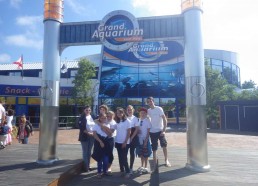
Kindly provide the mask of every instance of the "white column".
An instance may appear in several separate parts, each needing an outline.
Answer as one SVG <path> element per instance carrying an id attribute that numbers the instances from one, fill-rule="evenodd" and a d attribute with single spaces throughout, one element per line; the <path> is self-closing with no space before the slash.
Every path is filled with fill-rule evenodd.
<path id="1" fill-rule="evenodd" d="M 39 143 L 38 158 L 37 163 L 47 165 L 52 163 L 58 160 L 56 156 L 56 139 L 59 120 L 59 100 L 60 78 L 60 56 L 59 45 L 60 23 L 62 21 L 63 17 L 62 13 L 63 9 L 63 0 L 58 1 L 56 0 L 45 0 L 44 21 L 44 38 L 43 59 L 41 96 L 40 119 L 40 128 Z"/>
<path id="2" fill-rule="evenodd" d="M 187 160 L 186 167 L 192 170 L 199 172 L 204 172 L 209 171 L 210 167 L 208 164 L 207 145 L 207 129 L 205 109 L 206 101 L 206 91 L 204 57 L 204 53 L 202 35 L 202 12 L 201 5 L 202 5 L 200 0 L 182 0 L 182 10 L 184 17 L 185 48 L 184 57 L 185 55 L 185 68 L 186 90 L 186 96 L 187 130 Z"/>

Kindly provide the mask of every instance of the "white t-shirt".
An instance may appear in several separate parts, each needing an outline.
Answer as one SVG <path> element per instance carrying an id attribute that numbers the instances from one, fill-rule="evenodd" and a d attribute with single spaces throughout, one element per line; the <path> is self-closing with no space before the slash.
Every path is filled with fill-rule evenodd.
<path id="1" fill-rule="evenodd" d="M 151 108 L 148 109 L 148 115 L 150 116 L 151 122 L 151 127 L 150 132 L 153 133 L 159 132 L 162 131 L 164 126 L 163 125 L 163 120 L 162 116 L 165 115 L 163 109 L 161 107 L 157 106 L 156 105 L 153 109 Z"/>
<path id="2" fill-rule="evenodd" d="M 95 123 L 91 115 L 87 115 L 89 116 L 86 116 L 87 123 L 86 124 L 86 128 L 88 132 L 93 132 L 93 128 L 95 124 Z"/>
<path id="3" fill-rule="evenodd" d="M 13 116 L 7 116 L 6 119 L 7 117 L 6 121 L 7 119 L 7 125 L 10 129 L 11 131 L 12 129 L 12 124 Z"/>
<path id="4" fill-rule="evenodd" d="M 139 130 L 138 135 L 140 144 L 144 144 L 143 143 L 147 136 L 148 129 L 152 128 L 151 127 L 151 123 L 149 119 L 147 118 L 142 119 L 144 120 L 139 119 Z"/>
<path id="5" fill-rule="evenodd" d="M 132 128 L 138 126 L 139 126 L 138 119 L 138 118 L 133 115 L 131 116 L 126 118 L 129 120 L 131 127 Z"/>
<path id="6" fill-rule="evenodd" d="M 95 124 L 93 127 L 93 131 L 94 131 L 98 134 L 103 137 L 107 137 L 108 136 L 101 128 L 98 124 Z M 110 125 L 109 124 L 105 124 L 105 127 L 106 125 L 109 129 L 110 127 Z"/>
<path id="7" fill-rule="evenodd" d="M 107 124 L 109 124 L 111 129 L 115 129 L 115 128 L 116 123 L 115 120 L 111 120 L 110 122 L 109 120 Z M 117 132 L 118 131 L 114 130 L 113 134 L 112 132 L 112 137 L 115 137 Z"/>
<path id="8" fill-rule="evenodd" d="M 119 121 L 121 122 L 114 125 L 114 130 L 115 128 L 117 130 L 117 134 L 115 138 L 115 142 L 118 143 L 122 144 L 122 142 L 123 144 L 125 140 L 127 135 L 127 130 L 131 128 L 131 125 L 128 119 L 124 120 L 126 121 Z M 130 142 L 130 137 L 127 142 L 128 145 Z"/>
<path id="9" fill-rule="evenodd" d="M 2 116 L 5 115 L 5 109 L 1 103 L 0 106 L 0 124 L 2 120 Z"/>

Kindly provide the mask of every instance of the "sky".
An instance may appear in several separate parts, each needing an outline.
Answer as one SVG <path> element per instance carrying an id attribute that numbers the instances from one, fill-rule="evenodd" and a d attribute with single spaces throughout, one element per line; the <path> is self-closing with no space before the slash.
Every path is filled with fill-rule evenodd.
<path id="1" fill-rule="evenodd" d="M 252 80 L 258 85 L 258 28 L 257 20 L 258 18 L 258 0 L 203 0 L 203 43 L 205 49 L 214 49 L 231 51 L 237 53 L 238 57 L 241 76 L 241 82 Z M 43 62 L 43 47 L 44 27 L 43 20 L 44 0 L 0 0 L 0 64 L 15 62 L 22 54 L 24 59 L 24 63 L 39 62 Z M 125 10 L 130 12 L 136 17 L 143 17 L 165 15 L 173 15 L 181 13 L 181 0 L 93 0 L 64 0 L 64 22 L 71 22 L 94 21 L 101 20 L 109 13 L 114 10 Z M 64 50 L 61 57 L 62 60 L 72 60 L 84 56 L 92 54 L 96 54 L 101 52 L 101 46 L 83 46 L 69 47 Z"/>

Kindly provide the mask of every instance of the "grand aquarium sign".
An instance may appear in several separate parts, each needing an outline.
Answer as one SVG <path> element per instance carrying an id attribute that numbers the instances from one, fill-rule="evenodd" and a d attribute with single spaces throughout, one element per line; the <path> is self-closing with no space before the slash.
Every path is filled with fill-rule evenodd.
<path id="1" fill-rule="evenodd" d="M 94 32 L 92 35 L 92 39 L 97 38 L 101 40 L 104 46 L 110 49 L 117 51 L 121 51 L 125 50 L 129 48 L 133 45 L 133 42 L 140 41 L 142 40 L 143 33 L 143 29 L 140 29 L 139 26 L 137 19 L 130 13 L 126 11 L 120 10 L 116 11 L 114 11 L 106 15 L 100 23 L 98 27 Z"/>
<path id="2" fill-rule="evenodd" d="M 39 86 L 27 86 L 9 85 L 0 85 L 0 95 L 3 96 L 40 96 L 41 87 Z M 61 87 L 60 90 L 60 96 L 71 96 L 71 87 Z"/>

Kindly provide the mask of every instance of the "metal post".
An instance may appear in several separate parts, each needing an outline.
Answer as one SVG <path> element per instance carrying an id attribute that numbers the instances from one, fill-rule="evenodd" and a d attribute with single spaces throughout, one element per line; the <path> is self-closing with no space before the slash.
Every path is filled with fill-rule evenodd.
<path id="1" fill-rule="evenodd" d="M 59 120 L 59 100 L 60 78 L 60 59 L 59 42 L 60 24 L 63 20 L 63 0 L 45 0 L 44 7 L 44 37 L 43 60 L 43 66 L 42 81 L 41 96 L 40 119 L 40 126 L 39 145 L 38 158 L 37 163 L 47 165 L 52 163 L 58 160 L 56 156 L 56 139 Z"/>
<path id="2" fill-rule="evenodd" d="M 202 19 L 201 21 L 202 14 L 202 10 L 201 8 L 202 4 L 201 0 L 182 0 L 182 12 L 184 16 L 185 49 L 184 55 L 185 57 L 185 67 L 186 89 L 186 104 L 187 108 L 186 112 L 187 116 L 187 160 L 186 167 L 192 170 L 199 172 L 205 172 L 209 171 L 210 167 L 208 164 L 207 147 L 207 128 L 205 111 L 206 99 L 206 87 L 205 76 L 204 53 L 202 39 Z"/>

